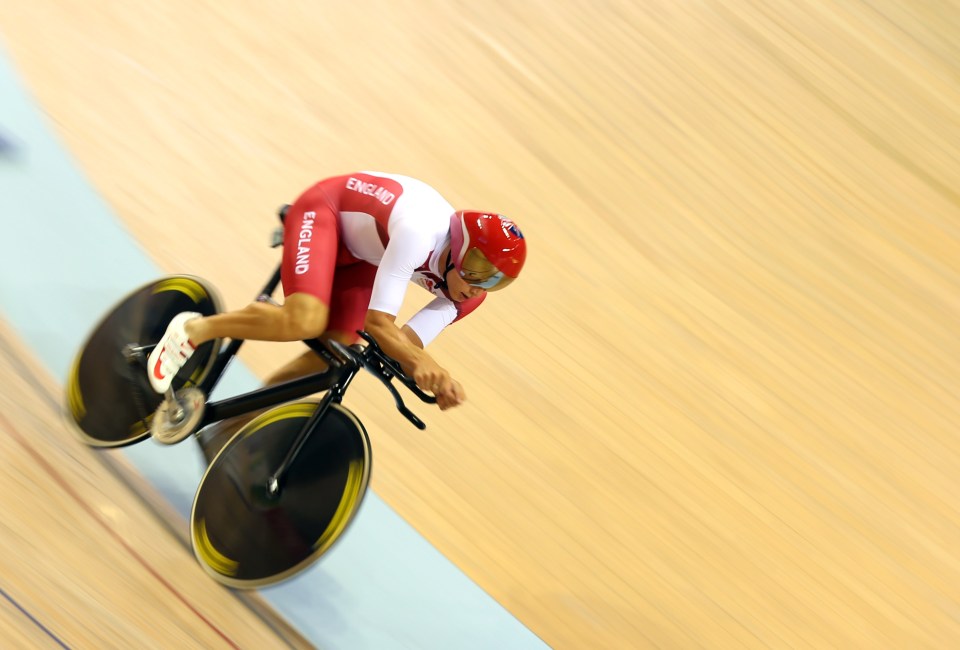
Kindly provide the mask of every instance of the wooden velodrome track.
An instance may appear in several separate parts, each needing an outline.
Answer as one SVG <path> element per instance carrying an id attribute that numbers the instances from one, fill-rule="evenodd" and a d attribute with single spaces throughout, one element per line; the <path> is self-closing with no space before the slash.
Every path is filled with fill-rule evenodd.
<path id="1" fill-rule="evenodd" d="M 699 647 L 960 648 L 960 439 L 960 111 L 960 7 L 952 3 L 730 1 L 406 3 L 4 1 L 2 29 L 15 62 L 85 172 L 162 268 L 205 276 L 234 308 L 250 299 L 277 259 L 265 244 L 274 208 L 320 177 L 363 167 L 424 177 L 458 205 L 500 210 L 521 223 L 532 249 L 523 279 L 438 340 L 433 351 L 466 386 L 471 401 L 455 413 L 427 413 L 426 433 L 405 427 L 374 384 L 361 383 L 350 399 L 370 428 L 378 461 L 372 487 L 403 517 L 546 642 L 556 648 Z M 72 615 L 97 627 L 170 635 L 166 648 L 185 635 L 216 640 L 227 619 L 239 642 L 256 648 L 267 627 L 231 612 L 240 604 L 204 580 L 188 554 L 130 497 L 99 485 L 106 470 L 56 428 L 38 437 L 53 416 L 42 386 L 12 380 L 23 367 L 4 363 L 3 457 L 6 482 L 48 471 L 33 453 L 39 450 L 70 489 L 2 491 L 4 559 L 21 544 L 55 547 L 63 555 L 17 568 L 0 559 L 4 578 L 40 607 L 55 579 L 62 590 L 84 591 L 90 579 L 108 580 L 128 611 L 94 606 Z M 294 348 L 254 344 L 243 359 L 263 376 Z M 1 633 L 18 642 L 37 630 L 7 607 Z M 151 540 L 148 567 L 125 550 L 133 535 Z M 91 547 L 100 549 L 102 564 L 73 561 Z M 79 517 L 78 497 L 99 515 Z M 137 616 L 150 602 L 150 625 Z"/>

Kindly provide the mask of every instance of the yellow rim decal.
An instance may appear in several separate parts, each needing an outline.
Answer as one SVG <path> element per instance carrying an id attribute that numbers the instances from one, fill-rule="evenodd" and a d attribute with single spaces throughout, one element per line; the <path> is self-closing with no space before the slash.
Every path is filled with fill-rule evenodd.
<path id="1" fill-rule="evenodd" d="M 67 394 L 69 406 L 74 419 L 78 423 L 84 418 L 86 411 L 79 385 L 79 363 L 80 359 L 79 354 L 74 360 L 69 374 Z"/>
<path id="2" fill-rule="evenodd" d="M 317 409 L 317 404 L 313 403 L 295 403 L 282 406 L 267 412 L 252 421 L 249 426 L 248 430 L 244 433 L 244 437 L 247 437 L 266 426 L 281 420 L 297 417 L 309 417 Z"/>
<path id="3" fill-rule="evenodd" d="M 338 507 L 327 528 L 312 548 L 323 551 L 330 544 L 337 539 L 344 529 L 357 502 L 360 492 L 363 475 L 363 462 L 355 460 L 350 462 L 346 484 Z"/>
<path id="4" fill-rule="evenodd" d="M 153 294 L 169 291 L 177 291 L 186 295 L 192 299 L 197 304 L 207 297 L 207 293 L 200 283 L 193 279 L 182 277 L 176 277 L 163 280 L 157 283 L 153 290 Z"/>
<path id="5" fill-rule="evenodd" d="M 197 545 L 197 549 L 206 564 L 215 571 L 223 575 L 230 576 L 235 575 L 238 567 L 238 562 L 230 559 L 215 548 L 212 543 L 207 532 L 205 523 L 205 519 L 200 519 L 198 523 L 195 527 L 195 533 L 194 537 Z"/>

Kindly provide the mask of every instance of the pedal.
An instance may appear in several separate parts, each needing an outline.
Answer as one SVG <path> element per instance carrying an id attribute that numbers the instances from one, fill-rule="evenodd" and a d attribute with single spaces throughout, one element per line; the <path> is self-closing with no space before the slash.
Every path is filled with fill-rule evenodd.
<path id="1" fill-rule="evenodd" d="M 194 386 L 177 391 L 175 400 L 165 399 L 157 409 L 151 422 L 150 431 L 153 438 L 162 444 L 171 445 L 182 441 L 194 433 L 202 420 L 205 411 L 206 397 L 202 391 Z"/>

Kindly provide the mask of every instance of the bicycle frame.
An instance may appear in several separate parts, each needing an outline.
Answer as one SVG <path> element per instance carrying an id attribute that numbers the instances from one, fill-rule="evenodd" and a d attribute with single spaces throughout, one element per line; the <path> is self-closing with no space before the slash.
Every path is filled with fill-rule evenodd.
<path id="1" fill-rule="evenodd" d="M 316 429 L 332 403 L 340 403 L 348 386 L 361 368 L 367 369 L 383 382 L 393 396 L 396 408 L 419 429 L 424 429 L 426 425 L 406 407 L 392 380 L 394 376 L 424 402 L 435 403 L 435 397 L 423 393 L 411 378 L 405 376 L 398 363 L 381 351 L 376 341 L 367 333 L 360 330 L 359 334 L 368 345 L 345 346 L 335 341 L 322 342 L 318 338 L 302 341 L 327 363 L 328 369 L 274 385 L 261 387 L 242 394 L 206 403 L 203 415 L 196 427 L 198 431 L 209 424 L 287 402 L 323 391 L 327 391 L 312 416 L 306 421 L 282 463 L 270 477 L 267 488 L 269 494 L 278 495 L 284 474 L 292 464 L 308 438 Z M 245 340 L 233 338 L 228 345 L 219 352 L 210 370 L 198 387 L 205 395 L 210 395 L 225 371 L 229 363 L 239 351 Z M 258 300 L 268 300 L 280 283 L 279 265 L 258 296 Z M 133 354 L 139 357 L 146 352 L 146 348 L 137 348 Z"/>

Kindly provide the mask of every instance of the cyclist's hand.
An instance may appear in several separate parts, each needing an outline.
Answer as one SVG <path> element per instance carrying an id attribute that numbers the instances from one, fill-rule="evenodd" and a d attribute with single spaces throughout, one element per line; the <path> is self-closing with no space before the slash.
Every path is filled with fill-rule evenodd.
<path id="1" fill-rule="evenodd" d="M 460 383 L 455 380 L 450 379 L 446 389 L 441 389 L 440 392 L 436 392 L 437 404 L 442 411 L 459 405 L 466 400 L 465 393 Z"/>
<path id="2" fill-rule="evenodd" d="M 425 391 L 437 394 L 445 389 L 451 380 L 449 373 L 441 367 L 432 359 L 428 357 L 423 357 L 411 370 L 408 374 L 412 377 L 419 388 Z"/>
<path id="3" fill-rule="evenodd" d="M 465 399 L 465 394 L 461 385 L 450 377 L 449 373 L 430 358 L 425 358 L 413 368 L 411 375 L 418 386 L 423 390 L 434 394 L 437 398 L 437 403 L 442 410 L 458 405 Z"/>

